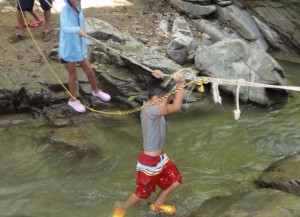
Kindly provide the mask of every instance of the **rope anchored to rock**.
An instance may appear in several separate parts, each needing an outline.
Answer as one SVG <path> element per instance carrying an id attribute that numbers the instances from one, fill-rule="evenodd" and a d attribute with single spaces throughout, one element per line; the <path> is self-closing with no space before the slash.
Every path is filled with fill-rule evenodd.
<path id="1" fill-rule="evenodd" d="M 234 116 L 237 121 L 240 117 L 241 111 L 239 107 L 239 95 L 240 87 L 244 86 L 262 88 L 267 88 L 280 89 L 287 90 L 300 91 L 300 87 L 294 86 L 287 86 L 273 85 L 251 82 L 246 81 L 242 79 L 235 80 L 198 76 L 197 75 L 198 72 L 192 68 L 182 68 L 171 74 L 163 74 L 163 77 L 168 79 L 168 82 L 174 79 L 174 77 L 179 76 L 183 77 L 186 81 L 183 87 L 175 89 L 159 99 L 153 103 L 142 106 L 127 110 L 119 111 L 102 111 L 94 109 L 84 105 L 84 107 L 92 112 L 100 113 L 106 115 L 126 115 L 140 111 L 152 105 L 156 104 L 166 98 L 176 93 L 184 88 L 194 86 L 198 86 L 197 90 L 201 92 L 205 92 L 203 84 L 211 83 L 212 85 L 213 96 L 215 103 L 222 104 L 222 99 L 219 92 L 219 85 L 233 85 L 237 86 L 235 98 L 236 102 L 236 110 L 234 110 Z M 57 74 L 51 66 L 48 60 L 45 56 L 32 34 L 28 26 L 26 26 L 30 36 L 31 37 L 36 48 L 53 75 L 71 98 L 74 98 L 67 88 L 60 79 Z M 109 50 L 119 55 L 123 58 L 151 73 L 154 71 L 131 58 L 121 54 L 112 48 L 107 46 L 99 40 L 88 35 L 84 36 L 91 40 Z M 47 3 L 55 10 L 51 4 L 46 0 Z M 21 11 L 22 15 L 25 20 L 25 17 L 22 10 Z"/>

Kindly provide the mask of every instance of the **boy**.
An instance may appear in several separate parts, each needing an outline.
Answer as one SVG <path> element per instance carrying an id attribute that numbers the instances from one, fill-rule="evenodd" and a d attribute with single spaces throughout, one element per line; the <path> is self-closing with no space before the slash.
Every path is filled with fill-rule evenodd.
<path id="1" fill-rule="evenodd" d="M 162 189 L 155 201 L 151 204 L 150 209 L 156 212 L 160 212 L 172 215 L 176 210 L 175 206 L 165 205 L 164 203 L 170 193 L 174 191 L 182 182 L 181 175 L 174 164 L 163 151 L 163 147 L 165 139 L 165 132 L 166 132 L 164 115 L 166 115 L 178 112 L 181 108 L 183 97 L 183 92 L 184 80 L 180 79 L 177 77 L 173 79 L 178 81 L 177 88 L 181 88 L 176 94 L 172 104 L 168 104 L 168 98 L 164 99 L 158 103 L 145 108 L 140 114 L 143 137 L 143 150 L 138 157 L 136 179 L 136 189 L 134 193 L 132 193 L 126 201 L 117 203 L 114 212 L 113 217 L 121 217 L 125 216 L 125 210 L 142 200 L 149 198 L 152 192 L 155 192 L 156 185 Z M 152 85 L 148 88 L 148 100 L 143 104 L 145 105 L 155 103 L 157 99 L 167 94 L 167 91 L 158 84 Z M 158 78 L 164 77 L 162 71 L 158 70 L 154 70 L 153 75 Z"/>

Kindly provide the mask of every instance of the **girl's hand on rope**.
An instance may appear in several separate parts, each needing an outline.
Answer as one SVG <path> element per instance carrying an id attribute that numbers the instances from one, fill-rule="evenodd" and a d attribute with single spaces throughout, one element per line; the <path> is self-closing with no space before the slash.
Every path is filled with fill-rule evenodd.
<path id="1" fill-rule="evenodd" d="M 85 33 L 86 32 L 81 29 L 79 29 L 77 33 L 80 37 L 86 37 L 87 34 Z"/>
<path id="2" fill-rule="evenodd" d="M 178 82 L 184 82 L 185 80 L 185 76 L 183 74 L 179 73 L 178 74 L 177 72 L 172 75 L 173 80 L 174 80 Z"/>
<path id="3" fill-rule="evenodd" d="M 164 77 L 166 75 L 160 70 L 157 69 L 153 71 L 152 74 L 153 76 L 160 79 Z"/>

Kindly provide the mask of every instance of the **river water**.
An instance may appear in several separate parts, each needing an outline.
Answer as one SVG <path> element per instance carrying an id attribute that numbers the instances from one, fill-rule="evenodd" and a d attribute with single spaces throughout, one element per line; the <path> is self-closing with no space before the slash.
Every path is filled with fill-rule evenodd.
<path id="1" fill-rule="evenodd" d="M 82 115 L 78 117 L 79 127 L 85 131 L 91 142 L 97 145 L 98 154 L 79 154 L 72 151 L 55 149 L 44 140 L 52 128 L 43 118 L 33 119 L 30 115 L 4 115 L 0 117 L 0 134 L 1 138 L 0 153 L 0 217 L 106 217 L 111 216 L 115 201 L 126 199 L 135 187 L 135 172 L 136 158 L 141 148 L 141 132 L 138 118 L 106 119 L 99 115 L 89 116 Z M 300 93 L 293 92 L 287 103 L 283 105 L 271 108 L 261 108 L 251 105 L 241 105 L 241 118 L 237 121 L 233 118 L 234 103 L 232 98 L 225 99 L 222 106 L 212 104 L 209 109 L 188 111 L 167 117 L 167 139 L 165 151 L 176 164 L 183 176 L 183 184 L 169 197 L 168 202 L 176 206 L 178 210 L 176 216 L 185 216 L 196 208 L 205 200 L 213 196 L 231 194 L 250 191 L 254 189 L 252 182 L 269 164 L 287 155 L 300 151 L 299 141 L 300 117 L 299 113 Z M 149 209 L 148 203 L 154 200 L 156 193 L 149 199 L 129 209 L 126 216 L 155 216 Z M 296 72 L 300 65 L 285 62 L 281 62 L 287 73 L 291 85 L 300 86 L 300 79 Z"/>

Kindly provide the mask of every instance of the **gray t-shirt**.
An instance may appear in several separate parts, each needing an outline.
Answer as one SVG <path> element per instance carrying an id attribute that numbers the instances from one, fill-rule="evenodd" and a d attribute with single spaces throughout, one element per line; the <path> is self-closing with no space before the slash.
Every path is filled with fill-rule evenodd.
<path id="1" fill-rule="evenodd" d="M 143 149 L 146 151 L 155 151 L 161 149 L 162 149 L 163 146 L 165 141 L 165 135 L 166 131 L 165 120 L 164 116 L 159 116 L 158 114 L 159 110 L 159 106 L 157 105 L 153 105 L 141 111 L 140 115 L 143 137 Z M 148 103 L 144 102 L 144 106 Z"/>

